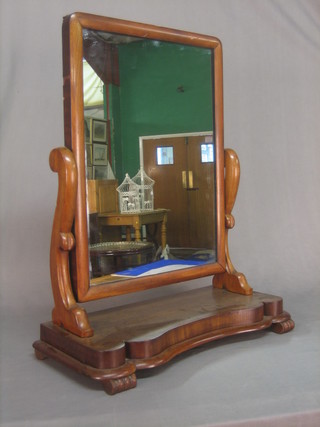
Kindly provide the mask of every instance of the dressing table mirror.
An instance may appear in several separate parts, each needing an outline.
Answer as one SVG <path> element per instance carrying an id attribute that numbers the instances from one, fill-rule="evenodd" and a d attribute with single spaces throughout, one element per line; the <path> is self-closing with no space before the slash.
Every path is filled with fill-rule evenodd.
<path id="1" fill-rule="evenodd" d="M 53 150 L 50 155 L 50 168 L 58 174 L 59 186 L 51 239 L 50 266 L 54 305 L 51 321 L 41 324 L 40 339 L 33 344 L 38 359 L 52 358 L 81 373 L 101 382 L 107 393 L 113 394 L 136 386 L 136 371 L 162 365 L 181 353 L 205 343 L 232 335 L 266 329 L 279 333 L 289 332 L 295 326 L 280 297 L 253 292 L 244 275 L 236 271 L 230 259 L 228 247 L 228 231 L 234 227 L 232 212 L 238 188 L 240 173 L 239 159 L 233 150 L 223 148 L 223 97 L 222 46 L 218 38 L 144 24 L 80 13 L 75 13 L 63 19 L 63 75 L 65 146 Z M 195 284 L 194 289 L 159 298 L 87 314 L 85 302 L 151 289 L 207 276 L 213 284 L 205 287 Z"/>

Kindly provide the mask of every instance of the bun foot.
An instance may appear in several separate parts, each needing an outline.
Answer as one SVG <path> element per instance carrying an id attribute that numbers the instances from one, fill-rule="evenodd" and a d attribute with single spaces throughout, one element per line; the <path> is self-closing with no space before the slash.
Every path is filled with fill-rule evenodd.
<path id="1" fill-rule="evenodd" d="M 294 321 L 293 321 L 288 313 L 285 314 L 287 314 L 287 318 L 283 320 L 277 321 L 274 322 L 271 327 L 271 330 L 276 333 L 281 334 L 289 332 L 293 329 L 294 329 L 295 325 Z"/>
<path id="2" fill-rule="evenodd" d="M 45 354 L 36 349 L 35 350 L 35 355 L 38 360 L 44 360 L 48 357 Z"/>
<path id="3" fill-rule="evenodd" d="M 107 394 L 112 395 L 136 387 L 137 380 L 136 379 L 136 375 L 134 374 L 129 375 L 129 376 L 116 379 L 114 379 L 102 381 L 104 389 L 105 390 Z"/>

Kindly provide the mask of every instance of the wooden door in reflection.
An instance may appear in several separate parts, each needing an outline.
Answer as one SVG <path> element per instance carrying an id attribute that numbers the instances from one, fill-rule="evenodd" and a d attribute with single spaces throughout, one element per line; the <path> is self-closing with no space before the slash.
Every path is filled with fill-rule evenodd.
<path id="1" fill-rule="evenodd" d="M 155 181 L 154 190 L 154 203 L 155 209 L 160 208 L 170 209 L 167 226 L 167 241 L 170 247 L 187 248 L 200 248 L 213 249 L 215 239 L 215 205 L 214 164 L 212 137 L 200 135 L 202 136 L 182 136 L 143 140 L 143 156 L 145 172 Z M 212 155 L 208 155 L 209 151 Z"/>

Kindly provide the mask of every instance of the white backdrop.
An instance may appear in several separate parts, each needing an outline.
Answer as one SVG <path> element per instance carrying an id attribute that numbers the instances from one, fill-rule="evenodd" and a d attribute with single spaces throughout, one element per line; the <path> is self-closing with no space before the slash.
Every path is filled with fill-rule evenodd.
<path id="1" fill-rule="evenodd" d="M 54 0 L 0 0 L 0 76 L 1 98 L 0 108 L 1 178 L 1 268 L 1 312 L 18 316 L 31 310 L 35 315 L 33 335 L 37 338 L 37 323 L 49 319 L 52 300 L 49 276 L 49 250 L 51 227 L 56 198 L 57 178 L 49 169 L 48 158 L 51 148 L 63 145 L 62 58 L 61 26 L 63 16 L 76 11 L 87 12 L 213 35 L 222 40 L 224 55 L 224 90 L 225 146 L 235 149 L 239 156 L 242 170 L 239 193 L 234 211 L 237 226 L 230 233 L 231 258 L 238 270 L 244 272 L 253 289 L 298 299 L 302 295 L 313 293 L 319 288 L 320 266 L 320 195 L 319 191 L 320 173 L 320 6 L 319 0 L 103 0 Z"/>

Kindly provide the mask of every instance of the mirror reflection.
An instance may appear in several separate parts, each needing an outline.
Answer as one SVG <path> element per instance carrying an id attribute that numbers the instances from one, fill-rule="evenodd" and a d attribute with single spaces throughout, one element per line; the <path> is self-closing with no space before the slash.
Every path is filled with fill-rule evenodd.
<path id="1" fill-rule="evenodd" d="M 213 55 L 210 49 L 94 31 L 85 29 L 83 33 L 84 50 L 83 67 L 83 93 L 84 99 L 88 220 L 90 267 L 90 284 L 94 285 L 196 266 L 216 261 L 215 158 L 215 144 L 213 132 Z"/>

